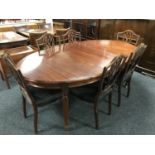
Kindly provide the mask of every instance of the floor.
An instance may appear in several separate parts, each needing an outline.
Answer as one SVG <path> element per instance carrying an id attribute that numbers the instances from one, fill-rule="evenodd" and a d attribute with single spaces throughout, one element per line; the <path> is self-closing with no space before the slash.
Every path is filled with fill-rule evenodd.
<path id="1" fill-rule="evenodd" d="M 131 90 L 131 94 L 129 98 L 125 98 L 126 90 L 127 89 L 123 89 L 122 98 L 122 104 L 119 108 L 116 106 L 117 100 L 117 92 L 118 91 L 114 90 L 112 110 L 112 115 L 110 116 L 106 114 L 107 110 L 107 102 L 105 98 L 100 100 L 100 127 L 97 131 L 94 127 L 93 107 L 89 104 L 85 102 L 80 100 L 73 96 L 71 96 L 70 101 L 70 125 L 68 129 L 63 129 L 63 120 L 62 107 L 60 102 L 55 102 L 55 103 L 42 108 L 39 111 L 39 133 L 37 134 L 44 135 L 125 135 L 150 135 L 155 134 L 155 79 L 135 72 L 133 76 Z M 26 120 L 23 116 L 22 109 L 22 101 L 20 91 L 15 81 L 11 76 L 10 80 L 11 84 L 11 89 L 7 89 L 5 84 L 0 78 L 0 135 L 29 135 L 33 134 L 33 115 L 31 105 L 28 105 L 28 117 Z"/>

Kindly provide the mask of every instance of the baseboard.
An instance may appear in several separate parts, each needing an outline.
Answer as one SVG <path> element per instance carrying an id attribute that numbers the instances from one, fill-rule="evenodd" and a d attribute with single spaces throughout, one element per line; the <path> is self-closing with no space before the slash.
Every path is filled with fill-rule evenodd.
<path id="1" fill-rule="evenodd" d="M 155 71 L 150 70 L 146 68 L 142 67 L 138 65 L 137 64 L 135 71 L 136 71 L 145 75 L 147 75 L 151 77 L 155 78 Z"/>

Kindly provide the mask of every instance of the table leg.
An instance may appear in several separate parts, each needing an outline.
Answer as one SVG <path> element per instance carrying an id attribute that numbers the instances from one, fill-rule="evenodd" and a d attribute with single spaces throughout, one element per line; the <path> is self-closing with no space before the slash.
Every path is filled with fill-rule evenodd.
<path id="1" fill-rule="evenodd" d="M 68 89 L 69 88 L 65 87 L 63 89 L 63 97 L 62 98 L 63 102 L 63 106 L 64 120 L 64 128 L 68 128 L 69 122 L 69 104 L 68 93 Z"/>

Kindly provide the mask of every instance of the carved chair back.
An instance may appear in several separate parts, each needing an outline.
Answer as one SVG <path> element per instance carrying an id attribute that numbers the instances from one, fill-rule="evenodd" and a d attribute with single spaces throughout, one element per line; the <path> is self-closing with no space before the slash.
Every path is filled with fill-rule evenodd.
<path id="1" fill-rule="evenodd" d="M 118 56 L 114 58 L 110 64 L 110 65 L 104 68 L 103 71 L 101 78 L 99 82 L 99 92 L 102 92 L 102 90 L 104 94 L 105 91 L 109 91 L 114 85 L 116 81 L 119 76 L 121 70 L 125 63 L 126 58 L 122 56 Z"/>
<path id="2" fill-rule="evenodd" d="M 73 42 L 77 40 L 81 40 L 81 33 L 76 31 L 77 30 L 71 29 L 69 29 L 63 36 L 62 34 L 62 38 L 65 42 L 67 38 L 68 43 L 69 42 Z"/>
<path id="3" fill-rule="evenodd" d="M 4 55 L 3 57 L 6 63 L 13 74 L 20 87 L 20 89 L 22 94 L 27 100 L 30 104 L 34 104 L 34 100 L 29 91 L 28 90 L 26 83 L 23 77 L 21 72 L 19 72 L 21 71 L 17 69 L 15 64 L 11 57 L 10 58 L 9 54 L 4 54 Z"/>
<path id="4" fill-rule="evenodd" d="M 121 40 L 125 41 L 129 43 L 137 46 L 139 44 L 141 36 L 140 38 L 140 35 L 136 34 L 134 31 L 130 30 L 126 30 L 122 32 L 118 32 L 117 35 L 117 40 Z"/>
<path id="5" fill-rule="evenodd" d="M 41 37 L 36 40 L 37 47 L 39 51 L 39 54 L 42 54 L 40 52 L 42 51 L 40 50 L 45 50 L 51 52 L 51 53 L 55 51 L 55 48 L 54 39 L 53 35 L 45 33 L 45 34 L 41 36 Z"/>
<path id="6" fill-rule="evenodd" d="M 34 32 L 32 33 L 33 32 L 29 33 L 29 37 L 30 43 L 31 45 L 37 47 L 36 40 L 46 33 L 48 32 Z"/>
<path id="7" fill-rule="evenodd" d="M 141 43 L 130 56 L 126 64 L 125 70 L 125 74 L 127 74 L 131 75 L 134 71 L 136 66 L 139 62 L 141 59 L 144 52 L 147 47 L 148 46 L 143 43 Z"/>

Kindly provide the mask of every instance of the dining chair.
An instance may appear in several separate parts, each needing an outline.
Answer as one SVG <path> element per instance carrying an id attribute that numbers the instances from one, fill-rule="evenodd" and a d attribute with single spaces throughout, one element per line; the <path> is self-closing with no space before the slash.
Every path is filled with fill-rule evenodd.
<path id="1" fill-rule="evenodd" d="M 117 35 L 117 40 L 121 40 L 125 41 L 129 43 L 137 46 L 140 42 L 141 37 L 139 37 L 141 36 L 137 34 L 132 30 L 124 30 L 126 31 L 118 32 Z"/>
<path id="2" fill-rule="evenodd" d="M 9 67 L 12 71 L 14 75 L 14 76 L 18 83 L 20 87 L 21 95 L 22 93 L 23 105 L 23 113 L 25 118 L 27 118 L 27 111 L 26 104 L 28 103 L 32 105 L 34 116 L 34 133 L 37 133 L 38 131 L 38 108 L 54 102 L 61 99 L 63 100 L 64 111 L 64 115 L 68 116 L 67 102 L 68 98 L 66 89 L 67 91 L 66 85 L 62 86 L 62 93 L 61 90 L 47 89 L 31 86 L 28 84 L 27 83 L 23 77 L 22 73 L 16 67 L 13 61 L 9 55 L 5 53 L 4 58 Z"/>
<path id="3" fill-rule="evenodd" d="M 66 33 L 65 33 L 61 35 L 57 35 L 57 33 L 54 37 L 56 38 L 56 43 L 57 41 L 60 46 L 62 45 L 63 47 L 63 49 L 66 43 L 72 43 L 76 41 L 81 41 L 81 33 L 76 31 L 77 30 L 71 29 L 69 28 Z"/>
<path id="4" fill-rule="evenodd" d="M 147 47 L 148 46 L 143 43 L 139 44 L 141 45 L 138 45 L 134 52 L 130 54 L 130 55 L 126 61 L 124 66 L 121 71 L 116 83 L 117 83 L 118 89 L 118 106 L 122 105 L 121 104 L 121 90 L 122 86 L 127 87 L 127 97 L 129 97 L 130 92 L 131 82 L 132 76 L 136 67 L 136 66 L 139 62 L 141 59 L 143 54 Z"/>
<path id="5" fill-rule="evenodd" d="M 112 95 L 112 91 L 116 80 L 119 75 L 121 68 L 124 64 L 125 62 L 125 58 L 122 56 L 116 56 L 111 62 L 109 66 L 105 67 L 104 68 L 101 76 L 99 80 L 95 83 L 79 87 L 73 88 L 71 89 L 71 93 L 75 96 L 87 102 L 92 103 L 93 103 L 95 120 L 95 126 L 97 130 L 99 127 L 99 123 L 98 108 L 99 100 L 101 96 L 107 96 L 108 94 L 108 112 L 109 116 L 111 113 Z"/>
<path id="6" fill-rule="evenodd" d="M 37 47 L 36 40 L 42 36 L 43 35 L 47 33 L 48 32 L 45 31 L 41 32 L 30 32 L 29 35 L 29 40 L 31 45 L 35 47 Z"/>
<path id="7" fill-rule="evenodd" d="M 44 51 L 49 52 L 49 54 L 51 54 L 55 52 L 55 45 L 54 40 L 55 42 L 53 35 L 45 33 L 46 34 L 43 34 L 40 38 L 36 39 L 36 43 L 38 50 L 38 51 L 41 56 L 41 52 Z"/>

